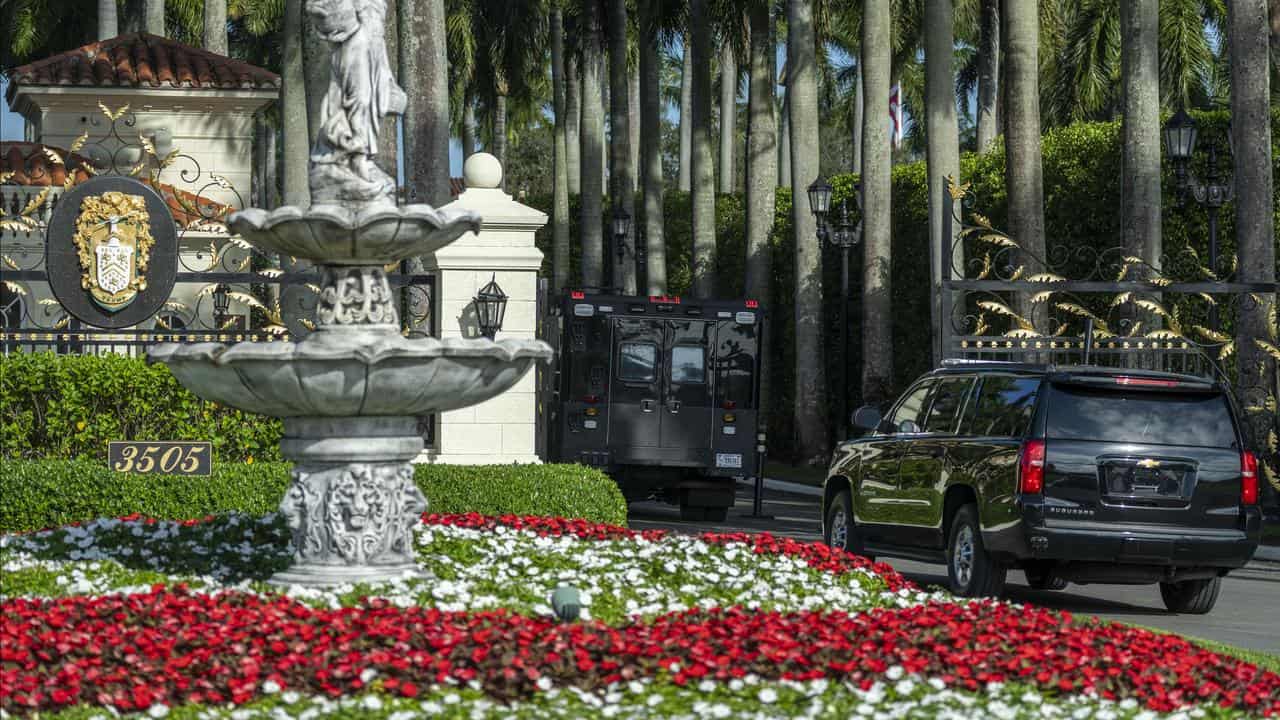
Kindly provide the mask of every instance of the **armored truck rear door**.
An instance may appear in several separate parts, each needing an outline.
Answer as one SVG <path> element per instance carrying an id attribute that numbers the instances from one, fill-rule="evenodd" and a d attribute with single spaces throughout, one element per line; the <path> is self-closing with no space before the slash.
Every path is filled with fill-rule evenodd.
<path id="1" fill-rule="evenodd" d="M 665 391 L 663 395 L 660 438 L 662 448 L 680 451 L 674 454 L 684 460 L 705 464 L 710 458 L 713 417 L 710 363 L 714 323 L 700 320 L 667 320 L 665 324 L 666 346 Z"/>
<path id="2" fill-rule="evenodd" d="M 617 318 L 614 322 L 614 375 L 609 398 L 610 414 L 609 443 L 612 448 L 658 447 L 660 435 L 660 407 L 663 376 L 662 369 L 664 335 L 663 322 L 649 319 Z M 630 454 L 623 450 L 623 456 Z"/>

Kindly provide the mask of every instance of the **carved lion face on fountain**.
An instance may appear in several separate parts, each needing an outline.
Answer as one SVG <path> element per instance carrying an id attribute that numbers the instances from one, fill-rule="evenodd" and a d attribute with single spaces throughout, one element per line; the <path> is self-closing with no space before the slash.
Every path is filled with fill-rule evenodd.
<path id="1" fill-rule="evenodd" d="M 330 486 L 328 504 L 332 527 L 354 533 L 375 532 L 385 526 L 389 509 L 386 494 L 371 468 L 367 466 L 357 466 L 344 471 Z"/>

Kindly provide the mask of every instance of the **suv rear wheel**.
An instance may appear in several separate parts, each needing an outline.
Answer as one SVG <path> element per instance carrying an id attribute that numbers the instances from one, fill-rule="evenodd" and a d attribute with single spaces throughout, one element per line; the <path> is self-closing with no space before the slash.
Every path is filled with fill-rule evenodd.
<path id="1" fill-rule="evenodd" d="M 827 545 L 845 550 L 875 560 L 865 550 L 855 524 L 851 504 L 851 497 L 848 490 L 841 490 L 835 496 L 827 509 L 824 525 L 824 541 Z"/>
<path id="2" fill-rule="evenodd" d="M 1221 576 L 1208 579 L 1192 580 L 1177 582 L 1160 582 L 1160 590 L 1163 601 L 1169 611 L 1178 613 L 1197 614 L 1205 614 L 1212 610 L 1219 594 L 1221 585 Z"/>
<path id="3" fill-rule="evenodd" d="M 1005 566 L 992 558 L 985 550 L 982 541 L 976 506 L 971 503 L 960 507 L 953 518 L 946 554 L 950 589 L 955 594 L 966 597 L 994 597 L 1001 593 L 1005 583 L 1007 570 Z"/>

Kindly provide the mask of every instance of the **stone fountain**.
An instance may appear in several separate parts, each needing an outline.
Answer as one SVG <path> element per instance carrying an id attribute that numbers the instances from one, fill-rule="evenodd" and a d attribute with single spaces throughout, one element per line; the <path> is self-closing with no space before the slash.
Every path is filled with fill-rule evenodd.
<path id="1" fill-rule="evenodd" d="M 539 360 L 550 360 L 552 349 L 539 340 L 405 338 L 384 266 L 437 251 L 468 231 L 479 231 L 482 218 L 470 211 L 395 204 L 395 181 L 374 163 L 383 115 L 404 113 L 406 97 L 393 80 L 384 44 L 384 0 L 307 0 L 306 9 L 319 33 L 331 46 L 331 77 L 310 159 L 311 208 L 284 206 L 272 211 L 252 208 L 229 216 L 230 229 L 261 249 L 312 261 L 321 267 L 315 331 L 299 342 L 166 344 L 154 347 L 149 357 L 168 365 L 181 383 L 204 399 L 284 420 L 283 455 L 295 463 L 291 484 L 280 507 L 289 520 L 295 553 L 292 567 L 270 578 L 274 584 L 326 585 L 380 581 L 424 573 L 415 562 L 412 530 L 428 502 L 414 482 L 411 462 L 423 449 L 417 417 L 478 404 L 511 388 Z"/>

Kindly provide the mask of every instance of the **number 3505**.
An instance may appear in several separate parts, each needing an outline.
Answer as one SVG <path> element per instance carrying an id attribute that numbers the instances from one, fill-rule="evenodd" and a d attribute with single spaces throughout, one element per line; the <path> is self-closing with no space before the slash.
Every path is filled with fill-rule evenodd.
<path id="1" fill-rule="evenodd" d="M 125 442 L 109 442 L 109 463 L 112 469 L 119 472 L 154 474 L 206 475 L 211 474 L 211 442 Z"/>

